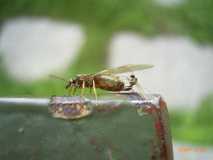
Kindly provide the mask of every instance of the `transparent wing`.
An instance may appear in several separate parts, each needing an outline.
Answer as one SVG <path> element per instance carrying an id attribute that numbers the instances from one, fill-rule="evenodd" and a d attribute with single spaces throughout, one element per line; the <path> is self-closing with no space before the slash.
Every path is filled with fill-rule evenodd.
<path id="1" fill-rule="evenodd" d="M 147 64 L 127 64 L 129 65 L 125 65 L 118 67 L 104 70 L 97 73 L 95 74 L 118 74 L 122 73 L 131 72 L 135 71 L 140 70 L 148 69 L 153 67 L 153 65 Z"/>
<path id="2" fill-rule="evenodd" d="M 144 92 L 143 87 L 141 86 L 142 85 L 137 82 L 135 86 L 137 91 L 143 99 L 145 95 Z"/>

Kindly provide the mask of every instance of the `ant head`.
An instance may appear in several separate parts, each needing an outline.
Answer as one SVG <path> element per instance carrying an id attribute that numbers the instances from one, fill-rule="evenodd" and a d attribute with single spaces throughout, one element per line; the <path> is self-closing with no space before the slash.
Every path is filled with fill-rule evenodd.
<path id="1" fill-rule="evenodd" d="M 131 74 L 130 77 L 131 78 L 135 78 L 135 75 Z"/>
<path id="2" fill-rule="evenodd" d="M 67 89 L 72 86 L 74 85 L 75 81 L 76 80 L 70 79 L 67 83 L 65 88 Z"/>
<path id="3" fill-rule="evenodd" d="M 132 85 L 136 84 L 138 79 L 137 79 L 135 75 L 131 74 L 133 75 L 130 75 L 130 84 Z"/>

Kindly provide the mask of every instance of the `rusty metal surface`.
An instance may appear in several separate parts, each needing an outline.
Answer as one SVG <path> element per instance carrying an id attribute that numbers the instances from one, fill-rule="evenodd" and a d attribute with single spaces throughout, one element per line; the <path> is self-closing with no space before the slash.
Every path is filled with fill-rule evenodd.
<path id="1" fill-rule="evenodd" d="M 50 113 L 52 113 L 53 117 L 67 119 L 76 119 L 85 117 L 97 111 L 106 111 L 120 109 L 125 108 L 126 106 L 130 107 L 134 107 L 135 109 L 142 108 L 146 107 L 148 105 L 152 105 L 157 106 L 159 102 L 159 96 L 152 96 L 154 97 L 147 96 L 147 98 L 146 99 L 142 99 L 137 93 L 133 93 L 129 94 L 130 93 L 126 94 L 120 94 L 111 96 L 103 97 L 100 99 L 96 100 L 83 97 L 76 96 L 72 97 L 66 96 L 68 97 L 62 96 L 64 97 L 55 96 L 51 98 L 49 105 L 49 109 Z"/>
<path id="2" fill-rule="evenodd" d="M 153 149 L 155 152 L 156 148 L 160 148 L 161 153 L 160 154 L 161 159 L 165 159 L 168 160 L 173 159 L 173 154 L 172 141 L 170 129 L 169 122 L 169 117 L 167 108 L 166 103 L 163 99 L 163 98 L 160 97 L 159 102 L 159 107 L 153 106 L 151 108 L 147 108 L 146 111 L 148 113 L 152 115 L 155 120 L 155 130 L 158 137 L 158 141 L 159 145 L 154 147 Z M 154 159 L 156 159 L 156 156 L 154 151 L 152 157 Z"/>
<path id="3" fill-rule="evenodd" d="M 53 97 L 50 103 L 49 109 L 52 114 L 59 112 L 58 118 L 53 118 L 44 107 L 40 110 L 21 110 L 12 111 L 9 106 L 8 111 L 0 111 L 0 128 L 1 132 L 0 137 L 0 159 L 4 159 L 8 160 L 13 159 L 50 159 L 54 160 L 59 159 L 65 159 L 82 160 L 87 159 L 102 160 L 121 160 L 141 159 L 166 160 L 172 160 L 173 156 L 171 138 L 168 120 L 168 114 L 166 104 L 162 98 L 158 95 L 148 95 L 146 100 L 142 99 L 135 94 L 124 94 L 114 96 L 110 98 L 99 97 L 99 105 L 95 100 L 76 98 L 71 98 L 66 97 L 63 101 L 60 97 Z M 136 111 L 141 107 L 144 114 L 140 115 Z M 87 116 L 79 119 L 75 117 L 84 114 Z M 64 120 L 59 118 L 63 118 L 68 119 L 74 116 L 74 120 Z M 88 108 L 90 112 L 88 116 L 84 113 Z"/>

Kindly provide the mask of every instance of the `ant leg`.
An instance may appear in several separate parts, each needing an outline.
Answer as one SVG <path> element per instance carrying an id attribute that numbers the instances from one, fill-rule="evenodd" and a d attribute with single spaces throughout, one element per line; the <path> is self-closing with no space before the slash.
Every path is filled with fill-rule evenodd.
<path id="1" fill-rule="evenodd" d="M 76 92 L 77 88 L 75 87 L 73 87 L 72 95 L 74 96 Z"/>
<path id="2" fill-rule="evenodd" d="M 85 82 L 84 80 L 82 84 L 81 97 L 82 97 L 84 93 L 85 86 Z"/>
<path id="3" fill-rule="evenodd" d="M 93 79 L 93 83 L 92 87 L 93 85 L 93 89 L 96 101 L 96 106 L 97 104 L 97 94 L 96 90 L 95 81 Z"/>
<path id="4" fill-rule="evenodd" d="M 68 95 L 72 95 L 73 93 L 73 87 L 69 87 L 68 90 Z"/>

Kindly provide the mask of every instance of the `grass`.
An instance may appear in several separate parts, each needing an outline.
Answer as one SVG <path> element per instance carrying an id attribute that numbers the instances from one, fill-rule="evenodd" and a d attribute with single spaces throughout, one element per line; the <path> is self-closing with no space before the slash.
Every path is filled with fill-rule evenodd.
<path id="1" fill-rule="evenodd" d="M 78 23 L 83 27 L 87 35 L 86 41 L 74 63 L 65 71 L 60 74 L 67 78 L 78 73 L 84 73 L 95 72 L 102 69 L 106 66 L 107 58 L 107 47 L 111 37 L 116 32 L 130 30 L 146 36 L 154 36 L 162 33 L 189 36 L 194 40 L 203 43 L 212 43 L 213 41 L 213 14 L 213 0 L 187 0 L 182 4 L 176 6 L 168 7 L 159 6 L 152 0 L 78 0 L 18 0 L 14 1 L 10 0 L 0 0 L 0 24 L 8 19 L 20 16 L 25 16 L 48 17 L 52 19 Z M 171 113 L 172 130 L 174 138 L 181 140 L 185 140 L 196 143 L 213 144 L 213 137 L 211 134 L 213 130 L 213 126 L 210 124 L 213 106 L 211 98 L 207 97 L 196 112 L 175 111 Z M 17 82 L 10 78 L 5 71 L 2 63 L 0 63 L 0 96 L 48 96 L 56 94 L 61 95 L 65 94 L 64 83 L 56 80 L 44 79 L 28 84 Z"/>
<path id="2" fill-rule="evenodd" d="M 170 117 L 172 126 L 172 133 L 175 139 L 181 141 L 185 141 L 196 144 L 207 145 L 213 145 L 213 134 L 212 136 L 213 130 L 212 116 L 213 114 L 213 93 L 205 98 L 195 111 L 187 110 L 179 110 L 173 111 L 170 113 Z"/>

